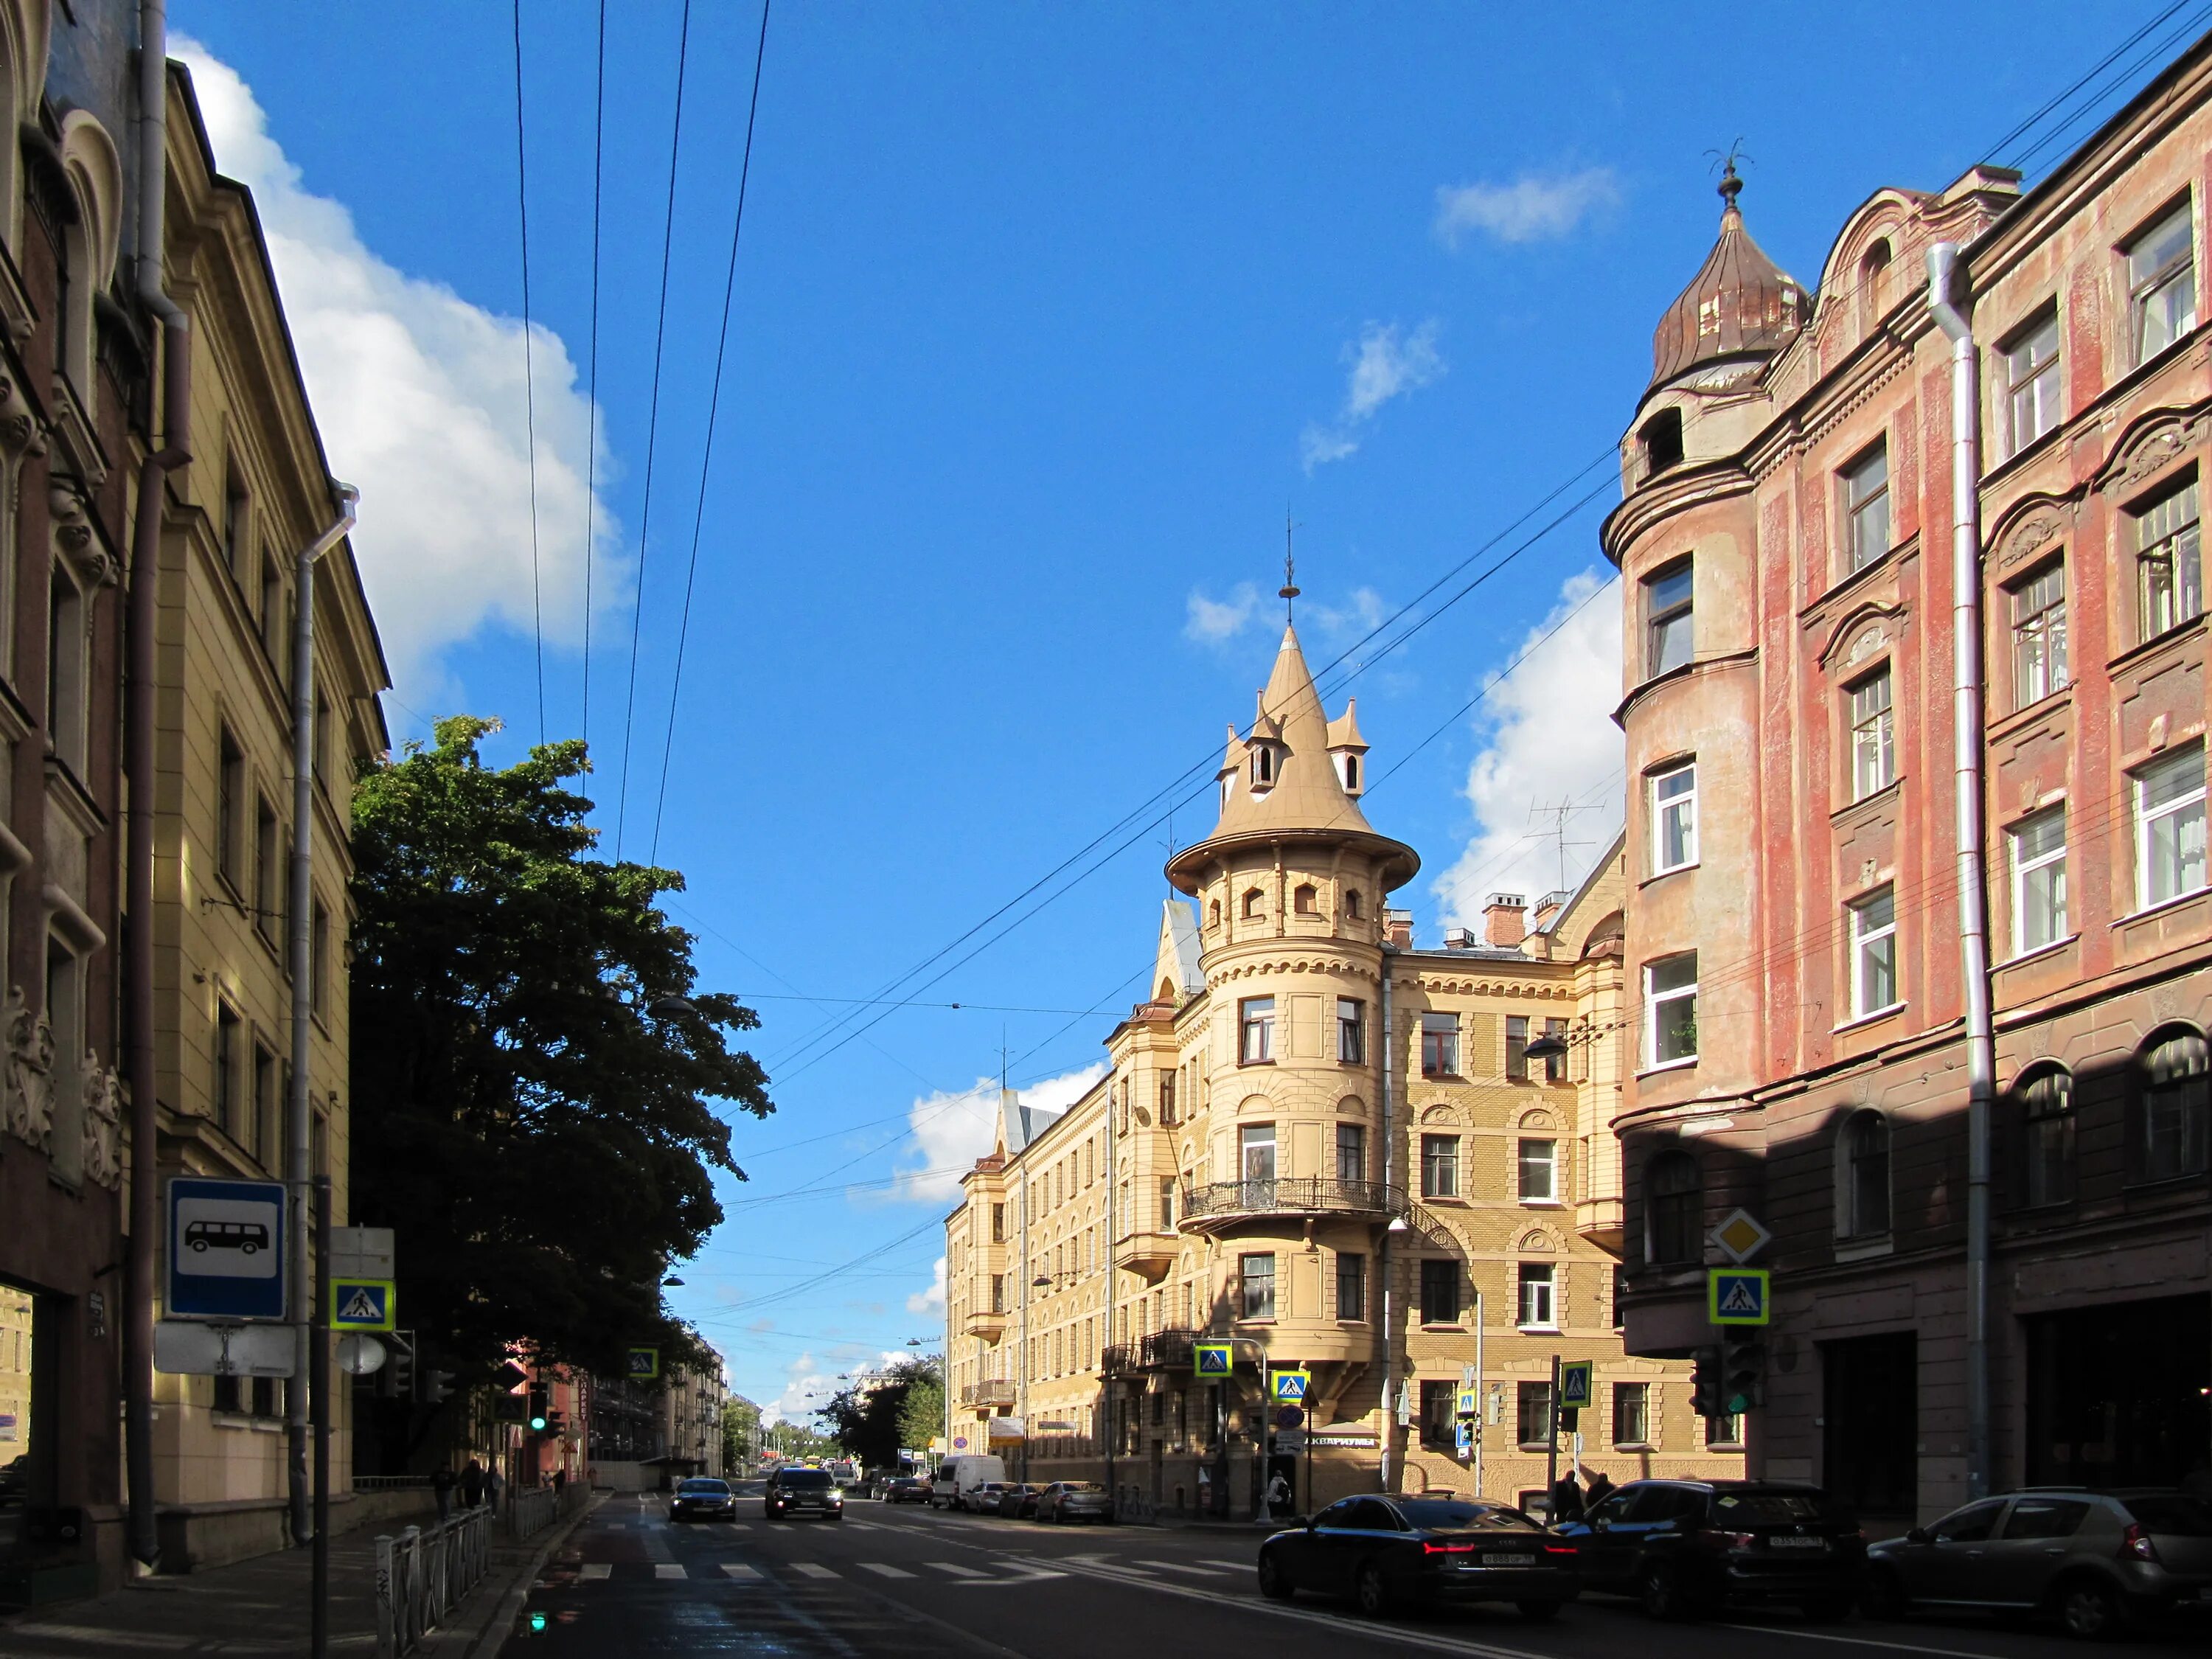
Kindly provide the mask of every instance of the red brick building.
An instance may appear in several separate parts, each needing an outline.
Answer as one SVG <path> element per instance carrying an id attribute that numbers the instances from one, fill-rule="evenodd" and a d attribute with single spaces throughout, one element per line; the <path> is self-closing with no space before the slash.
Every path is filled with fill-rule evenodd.
<path id="1" fill-rule="evenodd" d="M 2197 519 L 2212 422 L 2212 340 L 2199 304 L 2212 175 L 2212 46 L 2200 44 L 2033 190 L 1986 167 L 1937 191 L 1879 190 L 1843 226 L 1814 289 L 1784 276 L 1749 238 L 1731 176 L 1714 254 L 1662 320 L 1604 544 L 1624 573 L 1629 811 L 1626 935 L 1636 1056 L 1617 1122 L 1627 1169 L 1626 1334 L 1631 1353 L 1679 1355 L 1717 1340 L 1704 1305 L 1712 1225 L 1741 1206 L 1771 1229 L 1775 1310 L 1749 1449 L 1755 1472 L 1826 1482 L 1877 1515 L 1934 1516 L 1970 1487 L 1967 1075 L 1955 777 L 1979 751 L 1996 1090 L 1989 1144 L 1988 1483 L 2205 1480 L 2212 1346 L 2206 1030 L 2212 1018 L 2212 888 L 2205 848 L 2206 625 Z M 1926 252 L 1958 244 L 1978 366 L 1983 719 L 1963 757 L 1954 739 L 1952 346 L 1929 312 Z"/>

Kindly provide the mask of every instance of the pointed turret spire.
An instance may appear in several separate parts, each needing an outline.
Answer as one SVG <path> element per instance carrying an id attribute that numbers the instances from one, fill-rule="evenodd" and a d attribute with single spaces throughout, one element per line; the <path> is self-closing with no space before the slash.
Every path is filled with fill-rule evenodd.
<path id="1" fill-rule="evenodd" d="M 1776 265 L 1749 234 L 1737 200 L 1745 185 L 1736 168 L 1737 150 L 1728 153 L 1717 189 L 1723 201 L 1718 239 L 1697 275 L 1662 315 L 1655 333 L 1653 387 L 1666 384 L 1711 362 L 1770 357 L 1798 332 L 1809 310 L 1803 288 Z"/>

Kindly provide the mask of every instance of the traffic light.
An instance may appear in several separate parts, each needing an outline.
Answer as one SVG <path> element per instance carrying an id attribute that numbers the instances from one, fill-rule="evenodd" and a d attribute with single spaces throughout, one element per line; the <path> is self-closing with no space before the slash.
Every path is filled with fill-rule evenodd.
<path id="1" fill-rule="evenodd" d="M 416 1370 L 416 1379 L 417 1385 L 416 1395 L 418 1403 L 433 1406 L 441 1403 L 452 1395 L 455 1375 L 452 1370 L 423 1368 Z"/>
<path id="2" fill-rule="evenodd" d="M 1717 1346 L 1707 1346 L 1697 1348 L 1693 1354 L 1692 1405 L 1694 1413 L 1707 1419 L 1726 1415 L 1722 1402 L 1722 1350 Z"/>
<path id="3" fill-rule="evenodd" d="M 1754 1338 L 1729 1342 L 1724 1348 L 1720 1394 L 1721 1414 L 1735 1415 L 1763 1404 L 1763 1382 L 1765 1358 L 1765 1345 Z"/>
<path id="4" fill-rule="evenodd" d="M 527 1425 L 532 1432 L 543 1432 L 548 1427 L 550 1392 L 544 1384 L 533 1384 L 529 1390 L 528 1403 Z"/>
<path id="5" fill-rule="evenodd" d="M 565 1428 L 565 1413 L 556 1410 L 548 1413 L 545 1419 L 545 1431 L 550 1435 L 557 1437 L 562 1433 Z"/>
<path id="6" fill-rule="evenodd" d="M 385 1338 L 389 1354 L 388 1363 L 376 1372 L 378 1393 L 385 1398 L 405 1401 L 412 1399 L 415 1377 L 415 1357 L 410 1333 L 394 1332 Z"/>

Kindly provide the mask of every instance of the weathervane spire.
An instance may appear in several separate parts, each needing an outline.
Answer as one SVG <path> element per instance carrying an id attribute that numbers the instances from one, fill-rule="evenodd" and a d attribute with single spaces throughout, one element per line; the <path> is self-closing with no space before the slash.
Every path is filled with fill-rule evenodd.
<path id="1" fill-rule="evenodd" d="M 1295 585 L 1292 535 L 1295 527 L 1291 520 L 1290 508 L 1286 504 L 1285 522 L 1285 584 L 1279 591 L 1279 596 L 1285 599 L 1286 626 L 1293 623 L 1293 602 L 1302 591 Z"/>

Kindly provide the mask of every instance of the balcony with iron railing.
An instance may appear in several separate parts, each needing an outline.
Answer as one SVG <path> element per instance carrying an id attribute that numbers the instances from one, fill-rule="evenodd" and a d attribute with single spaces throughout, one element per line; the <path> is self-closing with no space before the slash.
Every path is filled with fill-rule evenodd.
<path id="1" fill-rule="evenodd" d="M 1106 1346 L 1102 1356 L 1103 1370 L 1110 1376 L 1154 1369 L 1190 1370 L 1193 1364 L 1193 1344 L 1205 1335 L 1203 1332 L 1184 1328 L 1168 1328 L 1130 1342 Z"/>
<path id="2" fill-rule="evenodd" d="M 1384 1182 L 1310 1177 L 1203 1183 L 1183 1188 L 1181 1225 L 1187 1231 L 1206 1232 L 1244 1219 L 1283 1215 L 1396 1216 L 1407 1212 L 1406 1190 Z"/>
<path id="3" fill-rule="evenodd" d="M 992 1407 L 1013 1404 L 1016 1399 L 1016 1383 L 1011 1378 L 989 1378 L 963 1386 L 960 1398 L 963 1407 Z"/>

